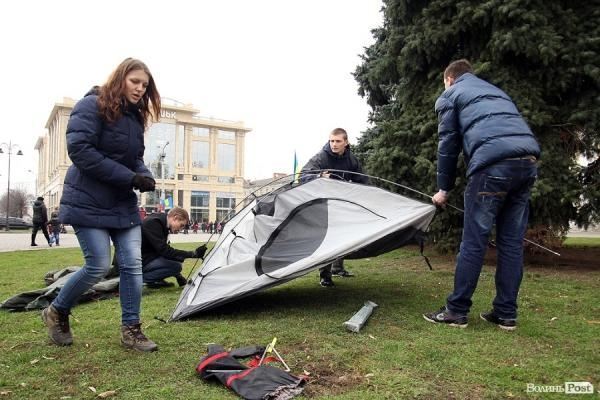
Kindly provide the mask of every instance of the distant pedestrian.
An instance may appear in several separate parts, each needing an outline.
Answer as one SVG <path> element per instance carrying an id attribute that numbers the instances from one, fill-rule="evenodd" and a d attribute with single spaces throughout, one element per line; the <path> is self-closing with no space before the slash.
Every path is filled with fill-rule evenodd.
<path id="1" fill-rule="evenodd" d="M 48 223 L 48 225 L 51 230 L 50 238 L 51 244 L 55 244 L 56 246 L 60 246 L 60 241 L 61 225 L 59 219 L 59 214 L 58 207 L 55 207 L 53 212 L 51 214 L 50 220 Z"/>
<path id="2" fill-rule="evenodd" d="M 47 229 L 48 219 L 47 209 L 44 203 L 44 198 L 40 196 L 36 200 L 33 205 L 33 217 L 32 221 L 33 227 L 31 238 L 31 246 L 39 246 L 35 243 L 38 230 L 42 230 L 45 238 L 50 247 L 52 246 L 51 240 Z"/>

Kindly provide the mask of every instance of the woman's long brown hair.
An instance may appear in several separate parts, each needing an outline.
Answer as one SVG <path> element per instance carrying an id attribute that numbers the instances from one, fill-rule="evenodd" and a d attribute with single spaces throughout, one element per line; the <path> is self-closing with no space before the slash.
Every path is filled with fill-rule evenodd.
<path id="1" fill-rule="evenodd" d="M 160 118 L 161 102 L 160 95 L 156 87 L 153 77 L 148 68 L 142 61 L 131 58 L 127 58 L 113 71 L 105 84 L 99 88 L 98 102 L 100 113 L 107 122 L 112 123 L 119 119 L 123 113 L 123 105 L 126 101 L 123 94 L 125 87 L 125 78 L 131 71 L 138 70 L 143 70 L 149 77 L 149 82 L 145 92 L 137 105 L 139 109 L 141 122 L 146 127 L 152 115 L 156 122 Z M 151 105 L 152 111 L 149 110 Z"/>

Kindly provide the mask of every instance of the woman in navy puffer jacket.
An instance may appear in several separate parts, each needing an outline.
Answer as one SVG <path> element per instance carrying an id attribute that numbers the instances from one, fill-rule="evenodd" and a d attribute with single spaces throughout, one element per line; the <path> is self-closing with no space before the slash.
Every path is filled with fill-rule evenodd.
<path id="1" fill-rule="evenodd" d="M 66 174 L 61 202 L 60 222 L 73 225 L 85 259 L 85 266 L 70 278 L 51 305 L 42 312 L 42 318 L 47 327 L 51 340 L 57 345 L 71 345 L 72 339 L 68 317 L 70 310 L 82 294 L 106 275 L 111 263 L 111 239 L 115 247 L 115 253 L 120 269 L 120 297 L 122 313 L 121 343 L 126 347 L 142 351 L 157 351 L 157 345 L 146 337 L 140 330 L 140 310 L 142 283 L 141 244 L 141 222 L 138 211 L 136 194 L 133 190 L 154 191 L 155 181 L 143 162 L 144 148 L 144 131 L 152 114 L 157 118 L 160 114 L 160 97 L 153 78 L 147 66 L 139 60 L 128 58 L 119 65 L 102 87 L 95 87 L 74 106 L 67 128 L 67 147 L 69 156 L 73 163 Z"/>

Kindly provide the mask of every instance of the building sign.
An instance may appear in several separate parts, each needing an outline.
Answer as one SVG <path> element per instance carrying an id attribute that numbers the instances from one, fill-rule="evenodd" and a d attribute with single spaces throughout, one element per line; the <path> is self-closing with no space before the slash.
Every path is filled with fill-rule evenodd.
<path id="1" fill-rule="evenodd" d="M 176 111 L 171 111 L 163 109 L 161 109 L 160 116 L 161 118 L 176 119 Z"/>

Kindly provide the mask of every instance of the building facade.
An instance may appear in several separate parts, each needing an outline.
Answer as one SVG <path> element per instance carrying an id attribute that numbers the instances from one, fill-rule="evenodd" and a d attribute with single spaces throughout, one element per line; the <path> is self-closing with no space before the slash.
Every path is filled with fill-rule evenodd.
<path id="1" fill-rule="evenodd" d="M 254 198 L 266 195 L 283 186 L 291 184 L 295 180 L 295 176 L 293 174 L 279 173 L 273 173 L 273 177 L 256 180 L 247 180 L 244 184 L 244 193 L 248 203 L 252 201 Z"/>
<path id="2" fill-rule="evenodd" d="M 192 221 L 203 222 L 222 221 L 244 197 L 244 147 L 245 135 L 252 130 L 244 126 L 244 123 L 203 117 L 191 105 L 163 99 L 160 120 L 154 123 L 146 130 L 144 161 L 156 180 L 156 192 L 139 194 L 139 205 L 149 212 L 180 206 L 189 211 Z M 35 147 L 39 154 L 38 163 L 36 196 L 43 195 L 49 211 L 59 206 L 66 171 L 71 164 L 66 147 L 66 129 L 70 114 L 76 101 L 65 97 L 62 102 L 55 104 L 46 123 L 47 134 L 38 138 Z"/>

